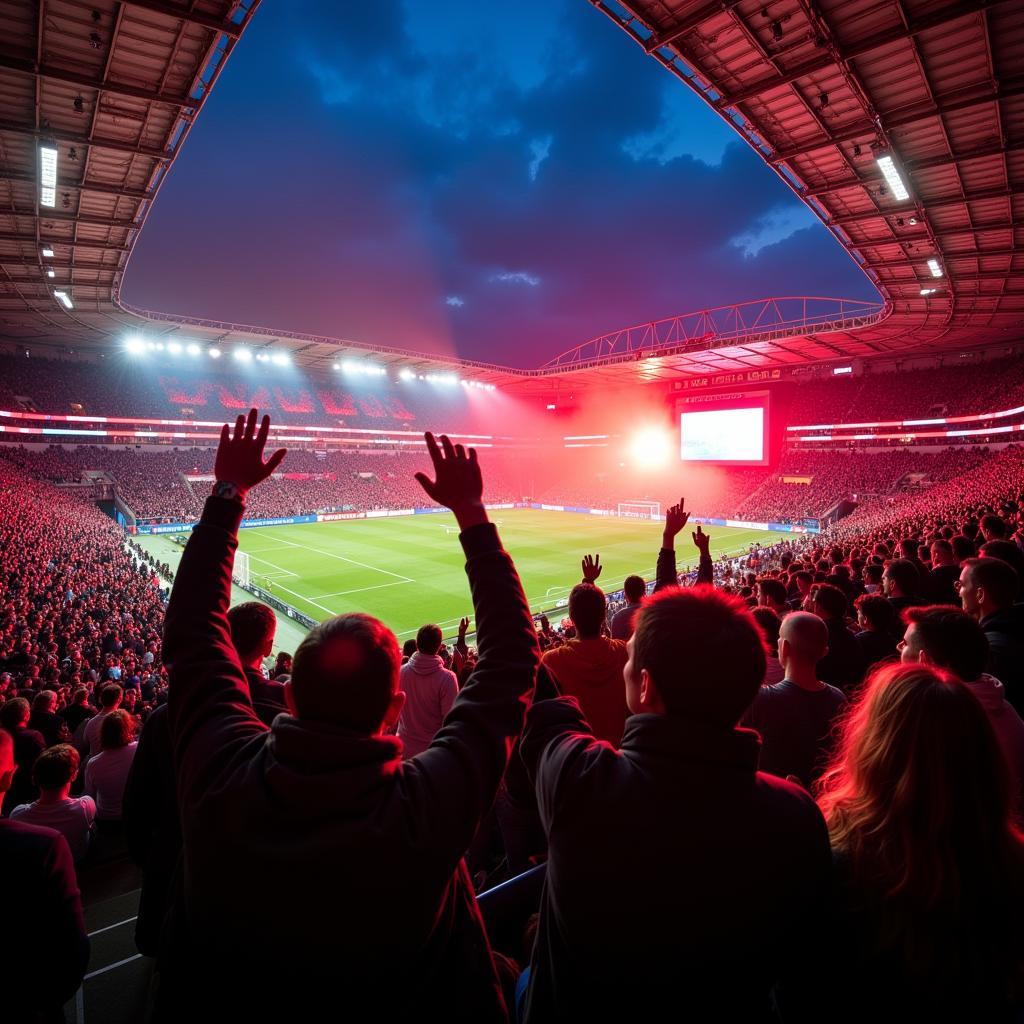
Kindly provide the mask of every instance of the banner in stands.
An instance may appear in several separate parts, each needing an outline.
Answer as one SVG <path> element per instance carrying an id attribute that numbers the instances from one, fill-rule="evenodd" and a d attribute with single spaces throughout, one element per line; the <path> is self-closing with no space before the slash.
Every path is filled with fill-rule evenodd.
<path id="1" fill-rule="evenodd" d="M 321 513 L 317 515 L 318 521 L 333 521 L 366 518 L 365 512 L 357 512 L 330 513 Z"/>

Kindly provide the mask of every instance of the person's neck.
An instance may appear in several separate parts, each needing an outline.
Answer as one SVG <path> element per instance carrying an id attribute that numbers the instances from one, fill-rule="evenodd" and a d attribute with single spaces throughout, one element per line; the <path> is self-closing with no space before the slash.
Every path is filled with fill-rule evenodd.
<path id="1" fill-rule="evenodd" d="M 815 665 L 794 663 L 791 658 L 784 667 L 786 679 L 800 688 L 809 691 L 815 691 L 823 689 L 825 684 L 817 678 Z"/>
<path id="2" fill-rule="evenodd" d="M 50 790 L 40 789 L 40 795 L 38 799 L 38 804 L 42 806 L 50 806 L 58 804 L 64 801 L 68 797 L 70 789 L 70 784 L 60 789 Z"/>

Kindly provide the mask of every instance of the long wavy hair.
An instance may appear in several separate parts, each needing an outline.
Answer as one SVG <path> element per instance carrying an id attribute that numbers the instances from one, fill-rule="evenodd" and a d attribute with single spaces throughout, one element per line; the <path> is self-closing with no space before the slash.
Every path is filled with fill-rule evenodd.
<path id="1" fill-rule="evenodd" d="M 870 676 L 861 697 L 845 719 L 835 759 L 819 782 L 819 803 L 827 822 L 833 847 L 848 866 L 854 890 L 873 920 L 872 953 L 902 964 L 912 977 L 934 979 L 955 988 L 1000 988 L 1007 999 L 1021 994 L 1021 941 L 1018 915 L 1024 890 L 1024 839 L 1014 820 L 1007 763 L 983 707 L 966 685 L 948 673 L 918 664 L 883 666 Z"/>

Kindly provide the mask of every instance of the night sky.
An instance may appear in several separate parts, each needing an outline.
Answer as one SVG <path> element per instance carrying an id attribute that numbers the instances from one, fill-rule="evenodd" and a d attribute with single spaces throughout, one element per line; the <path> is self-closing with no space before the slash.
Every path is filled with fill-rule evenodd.
<path id="1" fill-rule="evenodd" d="M 130 264 L 122 296 L 140 307 L 529 367 L 598 334 L 639 322 L 770 295 L 806 294 L 873 299 L 877 294 L 844 251 L 762 161 L 708 108 L 585 0 L 525 0 L 499 5 L 470 0 L 375 0 L 361 5 L 327 0 L 264 0 L 222 74 L 157 200 Z"/>

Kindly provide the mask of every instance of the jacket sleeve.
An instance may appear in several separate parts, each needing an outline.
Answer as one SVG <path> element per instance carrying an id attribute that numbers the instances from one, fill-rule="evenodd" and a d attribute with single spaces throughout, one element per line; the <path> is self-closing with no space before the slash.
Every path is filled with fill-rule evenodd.
<path id="1" fill-rule="evenodd" d="M 582 774 L 585 765 L 595 758 L 617 755 L 611 746 L 596 739 L 576 699 L 571 697 L 560 697 L 555 699 L 535 702 L 529 710 L 520 748 L 520 755 L 530 778 L 534 784 L 540 817 L 546 832 L 556 817 L 569 778 Z"/>
<path id="2" fill-rule="evenodd" d="M 474 671 L 460 690 L 443 725 L 426 751 L 402 763 L 402 784 L 412 833 L 447 861 L 457 862 L 470 844 L 480 820 L 492 804 L 515 740 L 520 733 L 539 658 L 539 648 L 527 602 L 510 556 L 503 550 L 495 527 L 488 523 L 472 527 L 461 534 L 477 626 L 478 659 Z"/>
<path id="3" fill-rule="evenodd" d="M 699 560 L 697 579 L 696 581 L 698 585 L 702 584 L 713 585 L 714 574 L 713 569 L 713 561 L 710 555 L 702 553 Z"/>
<path id="4" fill-rule="evenodd" d="M 122 820 L 129 854 L 136 865 L 144 867 L 149 859 L 157 823 L 160 817 L 160 802 L 163 795 L 157 758 L 159 754 L 155 740 L 155 732 L 162 724 L 151 716 L 142 729 L 124 790 L 122 805 Z"/>
<path id="5" fill-rule="evenodd" d="M 654 593 L 666 588 L 678 585 L 678 579 L 675 553 L 674 549 L 668 549 L 661 547 L 657 559 L 656 578 Z"/>
<path id="6" fill-rule="evenodd" d="M 177 765 L 179 790 L 183 808 L 193 787 L 208 784 L 211 777 L 228 764 L 240 744 L 266 729 L 252 709 L 248 684 L 230 635 L 227 613 L 230 603 L 232 570 L 243 506 L 238 502 L 210 496 L 182 556 L 165 617 L 163 656 L 170 669 L 168 710 L 171 739 Z"/>

